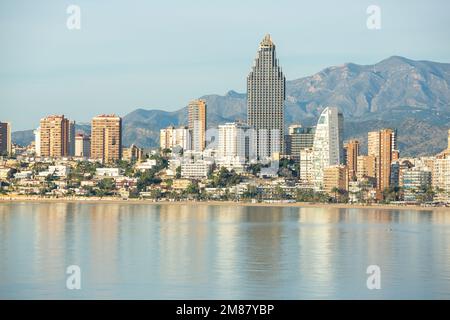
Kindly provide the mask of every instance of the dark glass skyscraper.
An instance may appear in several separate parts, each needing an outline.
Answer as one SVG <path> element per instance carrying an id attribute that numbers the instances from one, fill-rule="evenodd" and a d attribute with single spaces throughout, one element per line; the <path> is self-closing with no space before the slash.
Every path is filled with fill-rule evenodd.
<path id="1" fill-rule="evenodd" d="M 256 135 L 257 150 L 259 157 L 270 156 L 275 152 L 282 152 L 283 148 L 284 130 L 284 112 L 285 90 L 285 77 L 277 59 L 276 60 L 275 46 L 271 39 L 270 35 L 266 35 L 261 42 L 252 69 L 247 78 L 247 110 L 248 124 L 258 131 Z"/>

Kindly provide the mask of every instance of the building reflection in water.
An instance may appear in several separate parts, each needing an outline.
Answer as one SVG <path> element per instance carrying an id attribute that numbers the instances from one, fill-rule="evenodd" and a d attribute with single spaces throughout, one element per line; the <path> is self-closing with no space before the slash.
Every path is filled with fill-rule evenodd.
<path id="1" fill-rule="evenodd" d="M 65 275 L 64 257 L 65 253 L 66 228 L 67 203 L 43 203 L 30 207 L 31 211 L 25 214 L 32 214 L 33 232 L 33 249 L 31 252 L 33 259 L 31 266 L 32 266 L 34 277 L 42 284 L 50 285 L 57 287 L 59 283 L 54 281 L 55 275 L 59 275 L 58 279 L 64 279 Z"/>
<path id="2" fill-rule="evenodd" d="M 211 253 L 210 247 L 213 246 L 209 238 L 210 227 L 209 222 L 208 206 L 201 205 L 197 206 L 189 205 L 164 205 L 160 207 L 159 217 L 160 271 L 161 276 L 182 286 L 194 282 L 199 285 L 210 282 L 210 275 L 211 267 L 208 263 L 208 257 Z"/>
<path id="3" fill-rule="evenodd" d="M 334 289 L 332 279 L 334 275 L 332 271 L 335 263 L 334 258 L 336 242 L 336 230 L 332 225 L 339 222 L 341 217 L 338 209 L 310 208 L 302 208 L 298 210 L 298 249 L 299 247 L 298 258 L 299 264 L 298 273 L 299 283 L 298 294 L 307 296 L 313 294 L 313 292 L 320 292 L 324 295 L 323 298 L 330 296 Z"/>
<path id="4" fill-rule="evenodd" d="M 283 242 L 290 241 L 286 237 L 283 222 L 283 209 L 279 207 L 245 207 L 241 229 L 242 236 L 239 247 L 241 264 L 240 268 L 245 271 L 243 278 L 246 283 L 254 283 L 255 287 L 249 287 L 248 291 L 243 295 L 248 296 L 253 296 L 259 292 L 265 292 L 270 286 L 275 290 L 284 284 L 280 272 L 284 264 L 283 247 Z"/>
<path id="5" fill-rule="evenodd" d="M 115 285 L 120 279 L 119 268 L 120 268 L 119 257 L 119 224 L 120 206 L 116 204 L 106 204 L 104 205 L 92 205 L 87 208 L 87 212 L 89 220 L 88 225 L 88 229 L 90 230 L 89 245 L 84 247 L 88 250 L 87 259 L 81 264 L 84 266 L 89 265 L 89 278 L 86 282 L 93 287 L 100 287 L 99 284 L 106 287 Z"/>
<path id="6" fill-rule="evenodd" d="M 285 298 L 367 298 L 424 297 L 424 293 L 431 292 L 437 297 L 449 292 L 450 275 L 449 214 L 443 211 L 414 211 L 402 210 L 275 207 L 188 205 L 177 204 L 169 205 L 74 203 L 0 203 L 0 298 L 7 292 L 10 298 L 30 297 L 151 298 L 210 298 L 214 299 Z M 65 288 L 66 267 L 72 264 L 80 265 L 83 275 L 83 289 L 75 295 Z M 366 287 L 366 267 L 372 264 L 380 265 L 382 273 L 382 284 L 387 290 L 368 291 Z"/>

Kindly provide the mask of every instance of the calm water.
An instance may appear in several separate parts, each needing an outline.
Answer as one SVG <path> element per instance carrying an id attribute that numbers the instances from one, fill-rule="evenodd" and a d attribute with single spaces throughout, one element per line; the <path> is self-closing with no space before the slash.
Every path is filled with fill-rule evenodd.
<path id="1" fill-rule="evenodd" d="M 302 208 L 172 205 L 46 203 L 2 203 L 0 207 L 0 298 L 15 299 L 81 298 L 194 299 L 330 299 L 378 298 L 397 299 L 403 298 L 450 299 L 450 212 L 412 211 L 365 209 Z M 82 290 L 66 290 L 66 268 L 70 265 L 79 265 L 82 273 Z M 368 290 L 366 268 L 370 265 L 378 265 L 381 269 L 381 290 Z"/>

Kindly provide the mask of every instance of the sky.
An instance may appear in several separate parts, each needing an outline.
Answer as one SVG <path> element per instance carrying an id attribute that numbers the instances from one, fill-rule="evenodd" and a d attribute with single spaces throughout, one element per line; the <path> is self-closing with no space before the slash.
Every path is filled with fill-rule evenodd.
<path id="1" fill-rule="evenodd" d="M 37 1 L 13 0 L 0 0 L 0 121 L 10 121 L 14 131 L 35 128 L 39 125 L 39 119 L 50 114 L 62 114 L 78 122 L 88 122 L 96 114 L 113 113 L 123 116 L 138 108 L 172 111 L 183 107 L 191 100 L 207 94 L 224 94 L 230 90 L 246 92 L 246 77 L 251 67 L 260 41 L 266 33 L 270 33 L 276 45 L 278 58 L 288 81 L 311 75 L 329 66 L 352 62 L 360 64 L 373 64 L 393 55 L 404 56 L 411 59 L 450 62 L 450 18 L 450 1 L 446 0 L 378 0 L 316 0 L 312 1 L 224 0 L 163 1 L 115 0 L 43 0 Z M 70 15 L 67 11 L 68 5 L 77 5 L 80 9 L 80 30 L 68 30 L 66 23 Z M 366 11 L 371 4 L 380 7 L 381 29 L 368 29 L 366 22 L 370 15 Z"/>

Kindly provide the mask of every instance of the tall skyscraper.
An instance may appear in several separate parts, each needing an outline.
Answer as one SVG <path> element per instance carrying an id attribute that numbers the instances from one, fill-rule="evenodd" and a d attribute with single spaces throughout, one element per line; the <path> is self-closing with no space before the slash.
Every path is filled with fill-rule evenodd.
<path id="1" fill-rule="evenodd" d="M 351 181 L 355 179 L 357 174 L 357 169 L 358 171 L 357 165 L 358 161 L 357 161 L 359 154 L 359 141 L 357 140 L 351 140 L 346 143 L 344 147 L 345 153 L 344 157 L 345 159 L 345 164 L 347 165 L 348 169 L 349 177 L 349 181 Z"/>
<path id="2" fill-rule="evenodd" d="M 91 146 L 90 141 L 90 137 L 86 135 L 82 134 L 77 134 L 75 138 L 75 151 L 74 155 L 77 157 L 84 157 L 89 158 L 90 156 L 90 150 Z"/>
<path id="3" fill-rule="evenodd" d="M 260 43 L 258 51 L 252 69 L 247 78 L 247 123 L 257 131 L 257 153 L 259 158 L 263 158 L 268 154 L 270 158 L 273 153 L 282 152 L 284 143 L 284 112 L 285 90 L 285 77 L 279 64 L 278 59 L 276 59 L 275 45 L 272 41 L 271 37 L 267 34 Z M 261 135 L 259 130 L 264 130 Z"/>
<path id="4" fill-rule="evenodd" d="M 188 106 L 188 127 L 191 132 L 192 142 L 192 150 L 202 152 L 205 148 L 206 135 L 207 115 L 207 106 L 205 100 L 198 99 L 190 102 Z"/>
<path id="5" fill-rule="evenodd" d="M 328 107 L 323 110 L 320 116 L 317 124 L 314 138 L 312 162 L 312 170 L 313 180 L 315 191 L 323 190 L 323 185 L 324 169 L 329 166 L 343 164 L 343 116 L 336 107 Z"/>
<path id="6" fill-rule="evenodd" d="M 41 145 L 40 132 L 40 127 L 37 128 L 37 129 L 33 131 L 35 138 L 35 155 L 38 157 L 42 156 L 41 155 L 40 149 Z"/>
<path id="7" fill-rule="evenodd" d="M 8 122 L 0 122 L 0 155 L 11 155 L 12 150 L 11 141 L 11 124 Z"/>
<path id="8" fill-rule="evenodd" d="M 45 157 L 63 157 L 68 155 L 69 139 L 69 120 L 62 115 L 52 115 L 45 118 L 41 119 L 40 124 L 40 156 Z"/>
<path id="9" fill-rule="evenodd" d="M 122 121 L 121 117 L 114 115 L 100 115 L 92 119 L 91 132 L 91 158 L 95 160 L 99 160 L 105 163 L 111 163 L 122 158 Z"/>
<path id="10" fill-rule="evenodd" d="M 70 156 L 74 156 L 75 154 L 75 138 L 76 140 L 75 131 L 75 121 L 69 121 L 68 138 L 68 155 Z"/>
<path id="11" fill-rule="evenodd" d="M 379 131 L 368 132 L 368 154 L 376 157 L 376 169 L 377 189 L 380 193 L 385 189 L 389 187 L 390 183 L 391 169 L 391 165 L 393 157 L 393 147 L 395 139 L 393 136 L 395 131 L 391 129 L 383 129 Z"/>

